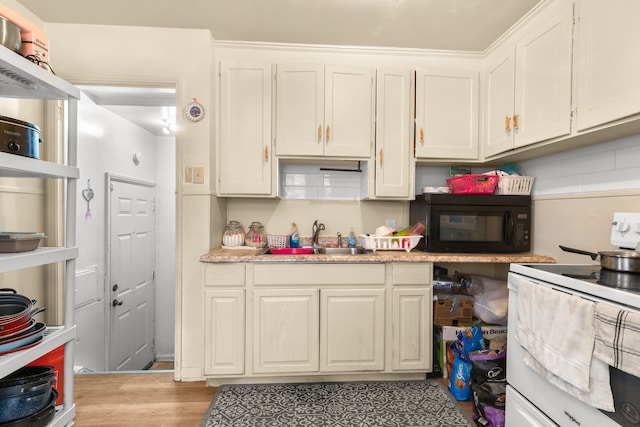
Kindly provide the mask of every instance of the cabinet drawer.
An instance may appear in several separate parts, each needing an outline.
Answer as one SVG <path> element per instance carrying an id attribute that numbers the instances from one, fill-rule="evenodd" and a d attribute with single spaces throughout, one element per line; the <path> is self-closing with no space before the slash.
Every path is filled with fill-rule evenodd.
<path id="1" fill-rule="evenodd" d="M 385 281 L 385 264 L 333 264 L 308 264 L 277 264 L 267 265 L 255 264 L 255 285 L 340 285 L 344 284 L 353 285 L 383 285 Z"/>
<path id="2" fill-rule="evenodd" d="M 205 269 L 205 286 L 245 286 L 245 265 L 232 263 L 226 264 L 219 264 L 206 265 Z"/>
<path id="3" fill-rule="evenodd" d="M 432 263 L 401 264 L 397 263 L 392 265 L 392 277 L 393 285 L 428 285 L 431 283 L 432 271 Z"/>

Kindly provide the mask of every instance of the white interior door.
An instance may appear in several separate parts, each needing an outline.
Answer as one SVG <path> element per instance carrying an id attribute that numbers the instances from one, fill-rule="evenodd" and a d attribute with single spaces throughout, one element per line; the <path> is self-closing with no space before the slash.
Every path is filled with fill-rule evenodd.
<path id="1" fill-rule="evenodd" d="M 110 194 L 109 213 L 109 281 L 108 285 L 110 294 L 108 305 L 110 312 L 110 331 L 108 347 L 109 370 L 116 371 L 142 369 L 155 359 L 154 339 L 155 327 L 155 216 L 154 208 L 155 185 L 109 176 L 108 182 Z"/>

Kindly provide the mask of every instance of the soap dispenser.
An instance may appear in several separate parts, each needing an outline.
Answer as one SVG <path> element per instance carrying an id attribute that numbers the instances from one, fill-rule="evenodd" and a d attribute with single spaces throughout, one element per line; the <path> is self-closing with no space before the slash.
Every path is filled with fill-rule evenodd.
<path id="1" fill-rule="evenodd" d="M 299 240 L 299 233 L 295 222 L 293 223 L 292 224 L 291 229 L 289 235 L 289 247 L 292 248 L 298 248 L 300 247 Z"/>
<path id="2" fill-rule="evenodd" d="M 357 242 L 355 234 L 353 230 L 353 228 L 351 228 L 348 238 L 348 247 L 356 247 L 356 242 Z"/>

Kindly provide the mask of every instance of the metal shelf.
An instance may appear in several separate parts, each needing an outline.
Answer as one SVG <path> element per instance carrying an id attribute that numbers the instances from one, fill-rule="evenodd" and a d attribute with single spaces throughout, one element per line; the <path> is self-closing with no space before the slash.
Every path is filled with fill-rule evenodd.
<path id="1" fill-rule="evenodd" d="M 42 68 L 9 49 L 0 45 L 0 85 L 2 97 L 44 99 L 61 99 L 80 98 L 80 90 L 74 86 L 50 72 Z"/>
<path id="2" fill-rule="evenodd" d="M 79 252 L 77 247 L 41 247 L 33 251 L 25 252 L 0 254 L 0 273 L 26 268 L 34 267 L 67 260 L 77 258 Z"/>
<path id="3" fill-rule="evenodd" d="M 0 273 L 12 271 L 64 261 L 64 326 L 48 327 L 42 341 L 33 347 L 0 356 L 0 379 L 61 346 L 64 345 L 64 405 L 58 409 L 54 418 L 48 425 L 58 427 L 73 425 L 75 414 L 75 405 L 73 400 L 74 360 L 74 345 L 76 330 L 74 319 L 75 263 L 79 253 L 76 244 L 76 221 L 75 217 L 77 182 L 79 171 L 77 167 L 77 101 L 80 97 L 80 89 L 6 48 L 0 45 L 0 97 L 67 101 L 67 139 L 66 150 L 67 164 L 59 164 L 6 153 L 0 153 L 0 177 L 66 179 L 65 247 L 42 247 L 30 252 L 0 254 Z"/>
<path id="4" fill-rule="evenodd" d="M 0 177 L 15 177 L 38 178 L 73 178 L 77 179 L 79 176 L 79 169 L 75 167 L 64 165 L 8 153 L 0 152 Z"/>
<path id="5" fill-rule="evenodd" d="M 39 358 L 62 345 L 75 339 L 75 326 L 70 327 L 48 327 L 45 332 L 45 335 L 42 342 L 34 347 L 0 356 L 0 377 L 3 377 L 19 369 L 25 365 Z"/>

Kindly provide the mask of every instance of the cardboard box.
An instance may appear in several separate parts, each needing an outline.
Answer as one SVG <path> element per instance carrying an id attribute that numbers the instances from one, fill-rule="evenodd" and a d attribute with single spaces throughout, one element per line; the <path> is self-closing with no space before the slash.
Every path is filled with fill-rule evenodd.
<path id="1" fill-rule="evenodd" d="M 466 298 L 459 296 L 438 295 L 434 300 L 433 305 L 433 313 L 434 325 L 443 326 L 469 325 L 472 323 L 473 313 L 473 299 Z M 457 310 L 452 311 L 454 304 L 457 304 Z"/>
<path id="2" fill-rule="evenodd" d="M 437 344 L 437 350 L 436 357 L 444 378 L 448 378 L 448 373 L 446 363 L 446 349 L 451 342 L 457 341 L 457 334 L 463 330 L 471 328 L 470 326 L 435 326 L 434 336 L 436 336 Z M 499 337 L 506 337 L 507 331 L 507 326 L 495 325 L 481 325 L 481 327 L 485 341 L 490 341 Z"/>

